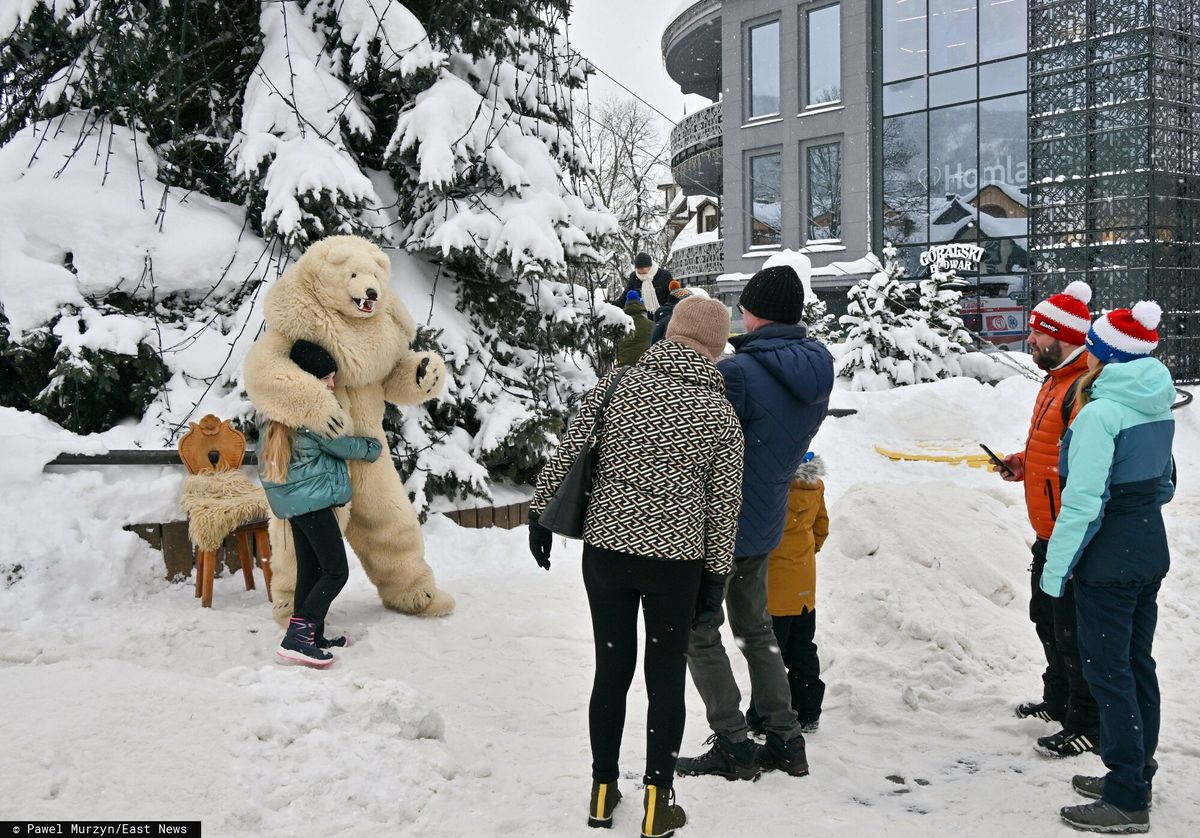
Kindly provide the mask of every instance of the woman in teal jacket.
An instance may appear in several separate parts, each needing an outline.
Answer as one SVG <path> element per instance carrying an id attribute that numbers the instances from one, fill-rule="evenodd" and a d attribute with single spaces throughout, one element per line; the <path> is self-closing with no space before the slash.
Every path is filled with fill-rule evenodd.
<path id="1" fill-rule="evenodd" d="M 1071 784 L 1079 794 L 1098 799 L 1094 803 L 1062 808 L 1061 817 L 1077 829 L 1101 832 L 1146 832 L 1149 827 L 1150 786 L 1158 764 L 1154 759 L 1160 724 L 1160 696 L 1151 649 L 1157 618 L 1157 593 L 1169 566 L 1169 552 L 1161 508 L 1174 493 L 1172 454 L 1174 385 L 1168 368 L 1149 355 L 1157 346 L 1161 309 L 1152 302 L 1140 302 L 1131 309 L 1118 309 L 1096 320 L 1087 337 L 1089 371 L 1078 380 L 1077 401 L 1083 406 L 1061 442 L 1060 479 L 1064 482 L 1062 505 L 1049 544 L 1040 587 L 1052 597 L 1062 596 L 1067 578 L 1075 581 L 1078 641 L 1084 674 L 1100 711 L 1100 755 L 1109 772 L 1105 777 L 1074 776 Z"/>
<path id="2" fill-rule="evenodd" d="M 351 488 L 347 459 L 376 461 L 383 448 L 375 438 L 350 436 L 328 439 L 307 428 L 292 428 L 268 419 L 260 427 L 259 465 L 263 486 L 273 514 L 288 521 L 294 537 L 297 575 L 294 600 L 295 608 L 277 655 L 282 659 L 320 668 L 330 665 L 334 659 L 328 647 L 349 645 L 345 637 L 325 638 L 324 623 L 330 606 L 348 580 L 348 566 L 344 543 L 333 508 L 350 502 Z M 317 377 L 332 391 L 337 363 L 322 346 L 299 339 L 293 346 L 290 356 L 300 369 Z"/>

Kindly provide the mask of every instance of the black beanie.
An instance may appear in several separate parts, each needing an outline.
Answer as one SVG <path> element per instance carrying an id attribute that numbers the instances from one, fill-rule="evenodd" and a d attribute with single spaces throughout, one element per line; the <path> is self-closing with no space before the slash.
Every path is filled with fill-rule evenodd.
<path id="1" fill-rule="evenodd" d="M 337 363 L 330 353 L 320 345 L 304 340 L 296 340 L 289 354 L 290 359 L 302 370 L 319 379 L 323 378 L 337 371 Z"/>
<path id="2" fill-rule="evenodd" d="M 634 257 L 633 264 L 635 268 L 650 268 L 653 262 L 652 258 L 648 254 L 641 252 Z"/>
<path id="3" fill-rule="evenodd" d="M 802 320 L 805 295 L 802 283 L 794 269 L 786 265 L 778 265 L 761 269 L 748 281 L 741 294 L 739 301 L 741 307 L 760 318 L 770 321 L 786 324 L 797 324 Z"/>

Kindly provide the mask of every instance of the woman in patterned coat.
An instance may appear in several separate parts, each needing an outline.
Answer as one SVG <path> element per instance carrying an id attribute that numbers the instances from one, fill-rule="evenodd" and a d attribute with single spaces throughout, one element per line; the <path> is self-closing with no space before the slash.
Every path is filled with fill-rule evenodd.
<path id="1" fill-rule="evenodd" d="M 677 304 L 666 338 L 652 346 L 618 383 L 607 407 L 584 529 L 583 574 L 592 616 L 597 667 L 588 714 L 594 768 L 589 824 L 608 827 L 617 801 L 618 756 L 625 718 L 626 698 L 636 667 L 638 610 L 643 610 L 647 635 L 644 670 L 649 698 L 643 835 L 663 835 L 686 822 L 682 809 L 671 802 L 674 772 L 685 721 L 684 698 L 687 646 L 703 569 L 724 575 L 730 571 L 740 505 L 743 438 L 739 420 L 724 395 L 723 380 L 714 363 L 724 349 L 730 324 L 728 309 L 718 301 L 693 297 Z M 595 422 L 597 409 L 614 374 L 609 374 L 587 395 L 558 448 L 538 478 L 530 516 L 530 548 L 539 564 L 548 569 L 552 534 L 536 521 L 572 466 Z"/>

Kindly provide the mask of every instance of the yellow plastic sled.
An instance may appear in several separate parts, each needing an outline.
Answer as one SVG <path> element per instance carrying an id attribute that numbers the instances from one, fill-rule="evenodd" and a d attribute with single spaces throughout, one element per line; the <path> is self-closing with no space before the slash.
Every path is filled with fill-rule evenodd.
<path id="1" fill-rule="evenodd" d="M 987 468 L 991 465 L 988 456 L 984 453 L 966 453 L 951 450 L 931 444 L 921 444 L 916 447 L 926 450 L 916 451 L 896 451 L 877 444 L 874 447 L 876 452 L 894 461 L 923 461 L 943 463 L 951 465 L 965 464 L 973 468 Z M 1002 459 L 1005 454 L 998 454 Z"/>

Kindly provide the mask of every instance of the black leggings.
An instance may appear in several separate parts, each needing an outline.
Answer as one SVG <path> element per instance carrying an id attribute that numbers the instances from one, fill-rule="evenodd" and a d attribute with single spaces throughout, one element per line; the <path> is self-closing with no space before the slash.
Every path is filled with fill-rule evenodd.
<path id="1" fill-rule="evenodd" d="M 342 536 L 333 509 L 330 507 L 290 518 L 295 544 L 297 571 L 294 615 L 316 622 L 321 627 L 331 605 L 348 580 L 348 563 Z"/>
<path id="2" fill-rule="evenodd" d="M 619 777 L 618 762 L 626 711 L 626 699 L 635 671 L 638 646 L 638 604 L 644 613 L 647 641 L 643 666 L 648 696 L 646 771 L 643 782 L 670 789 L 685 723 L 686 654 L 702 571 L 702 562 L 659 560 L 605 550 L 584 544 L 583 575 L 592 617 L 596 663 L 596 670 L 589 710 L 589 722 L 595 782 L 613 782 Z"/>

